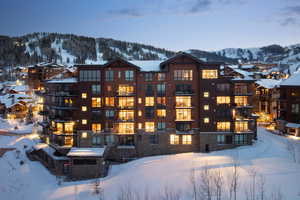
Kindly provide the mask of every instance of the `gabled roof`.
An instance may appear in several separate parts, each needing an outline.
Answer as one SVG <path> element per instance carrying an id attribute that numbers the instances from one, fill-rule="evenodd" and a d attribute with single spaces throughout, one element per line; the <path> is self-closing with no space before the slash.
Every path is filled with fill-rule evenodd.
<path id="1" fill-rule="evenodd" d="M 201 64 L 205 63 L 196 57 L 188 53 L 184 52 L 181 52 L 177 53 L 177 54 L 173 56 L 161 63 L 160 62 L 160 66 L 162 66 L 168 63 L 173 61 L 175 59 L 182 56 L 185 56 L 190 58 L 196 62 L 200 64 Z"/>
<path id="2" fill-rule="evenodd" d="M 117 59 L 113 59 L 113 60 L 108 62 L 103 65 L 103 67 L 106 67 L 116 62 L 121 62 L 126 63 L 126 64 L 136 68 L 140 69 L 140 67 L 136 65 L 121 58 L 115 58 Z"/>

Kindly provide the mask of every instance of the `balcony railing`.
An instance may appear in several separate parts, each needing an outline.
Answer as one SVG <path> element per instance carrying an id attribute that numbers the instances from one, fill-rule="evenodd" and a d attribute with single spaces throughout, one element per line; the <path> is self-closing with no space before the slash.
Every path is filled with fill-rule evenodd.
<path id="1" fill-rule="evenodd" d="M 186 91 L 181 90 L 179 91 L 175 91 L 175 95 L 194 95 L 194 91 L 192 90 L 184 90 Z"/>
<path id="2" fill-rule="evenodd" d="M 120 91 L 116 92 L 116 96 L 135 96 L 135 92 L 118 92 Z"/>

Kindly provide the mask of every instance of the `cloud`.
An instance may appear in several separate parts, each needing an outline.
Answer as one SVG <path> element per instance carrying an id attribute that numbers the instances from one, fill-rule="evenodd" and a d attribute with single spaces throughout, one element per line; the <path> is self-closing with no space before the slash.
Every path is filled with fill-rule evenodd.
<path id="1" fill-rule="evenodd" d="M 193 15 L 202 13 L 213 8 L 213 4 L 218 4 L 223 6 L 235 3 L 240 4 L 246 0 L 153 0 L 151 1 L 143 1 L 143 4 L 140 8 L 139 5 L 134 5 L 137 7 L 133 8 L 130 7 L 118 9 L 108 11 L 107 14 L 117 16 L 134 17 L 134 18 L 152 15 Z"/>
<path id="2" fill-rule="evenodd" d="M 280 24 L 280 25 L 284 26 L 293 25 L 297 25 L 298 23 L 297 24 L 297 19 L 293 17 L 287 17 L 287 18 L 283 20 Z"/>
<path id="3" fill-rule="evenodd" d="M 290 6 L 286 8 L 286 13 L 288 14 L 292 14 L 300 16 L 300 5 L 295 5 L 297 6 Z"/>
<path id="4" fill-rule="evenodd" d="M 133 8 L 122 8 L 124 9 L 115 10 L 111 10 L 107 13 L 114 15 L 118 15 L 132 17 L 141 17 L 145 15 L 145 14 L 142 13 L 141 10 L 140 10 Z"/>
<path id="5" fill-rule="evenodd" d="M 205 10 L 209 9 L 209 8 L 211 4 L 211 0 L 196 0 L 193 5 L 189 8 L 188 13 L 192 13 L 193 14 L 205 11 Z"/>
<path id="6" fill-rule="evenodd" d="M 299 20 L 300 22 L 300 5 L 295 5 L 293 6 L 289 6 L 284 8 L 282 14 L 283 19 L 280 21 L 280 25 L 283 26 L 296 26 L 300 25 Z"/>

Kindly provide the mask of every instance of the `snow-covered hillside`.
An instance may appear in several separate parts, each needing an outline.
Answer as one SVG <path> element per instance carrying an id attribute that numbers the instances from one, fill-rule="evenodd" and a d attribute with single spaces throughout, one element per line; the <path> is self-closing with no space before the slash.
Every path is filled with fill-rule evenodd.
<path id="1" fill-rule="evenodd" d="M 121 57 L 128 60 L 162 60 L 171 57 L 174 53 L 174 52 L 161 48 L 157 48 L 153 46 L 116 40 L 104 38 L 95 38 L 70 34 L 48 33 L 32 33 L 34 34 L 29 34 L 19 37 L 5 37 L 7 36 L 0 37 L 1 46 L 0 47 L 0 52 L 4 52 L 0 56 L 0 64 L 2 63 L 7 65 L 18 64 L 20 65 L 33 64 L 40 62 L 47 62 L 54 61 L 61 64 L 70 65 L 77 63 L 95 64 L 105 60 L 110 60 L 117 57 Z"/>
<path id="2" fill-rule="evenodd" d="M 216 54 L 230 58 L 240 59 L 246 61 L 256 61 L 273 63 L 280 62 L 284 64 L 293 63 L 300 63 L 300 44 L 295 44 L 297 45 L 294 45 L 283 47 L 279 45 L 272 45 L 264 47 L 258 48 L 248 48 L 244 49 L 238 48 L 229 48 L 214 52 L 216 53 Z"/>
<path id="3" fill-rule="evenodd" d="M 105 199 L 112 200 L 116 199 L 124 192 L 141 193 L 148 191 L 151 196 L 158 196 L 162 199 L 161 195 L 165 195 L 166 190 L 174 194 L 178 194 L 182 197 L 181 200 L 188 200 L 192 199 L 192 192 L 191 177 L 196 177 L 196 182 L 202 180 L 198 177 L 207 169 L 213 172 L 221 172 L 223 179 L 224 191 L 221 193 L 225 196 L 229 178 L 232 174 L 234 160 L 238 161 L 238 171 L 239 175 L 238 188 L 238 199 L 245 199 L 245 193 L 253 181 L 254 173 L 256 178 L 255 182 L 257 193 L 261 194 L 259 189 L 262 179 L 265 184 L 264 190 L 265 196 L 275 195 L 281 193 L 286 200 L 294 200 L 299 199 L 300 161 L 298 156 L 298 163 L 294 162 L 287 145 L 293 144 L 299 149 L 299 141 L 272 134 L 259 127 L 258 134 L 258 141 L 252 146 L 246 146 L 230 150 L 218 151 L 206 154 L 202 153 L 189 153 L 172 155 L 149 157 L 118 165 L 113 165 L 108 176 L 100 180 L 100 185 L 104 191 Z M 0 157 L 0 184 L 1 198 L 13 200 L 23 199 L 28 200 L 38 200 L 42 199 L 53 200 L 63 199 L 70 200 L 78 199 L 93 200 L 100 198 L 93 194 L 95 180 L 74 182 L 62 182 L 49 173 L 40 163 L 29 161 L 23 152 L 35 143 L 32 135 L 19 137 L 13 136 L 9 137 L 0 135 L 0 147 L 7 144 L 20 150 L 21 154 L 17 155 L 16 151 L 7 152 L 3 157 Z M 20 161 L 24 162 L 21 166 Z"/>

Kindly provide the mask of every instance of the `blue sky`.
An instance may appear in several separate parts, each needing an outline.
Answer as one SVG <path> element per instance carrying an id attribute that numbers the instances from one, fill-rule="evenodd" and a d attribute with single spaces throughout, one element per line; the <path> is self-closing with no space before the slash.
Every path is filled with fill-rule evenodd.
<path id="1" fill-rule="evenodd" d="M 18 36 L 33 32 L 48 32 L 71 33 L 95 37 L 104 37 L 142 43 L 177 51 L 191 49 L 215 50 L 232 47 L 256 47 L 273 44 L 287 45 L 300 43 L 300 0 L 1 0 L 0 13 L 0 35 Z"/>

